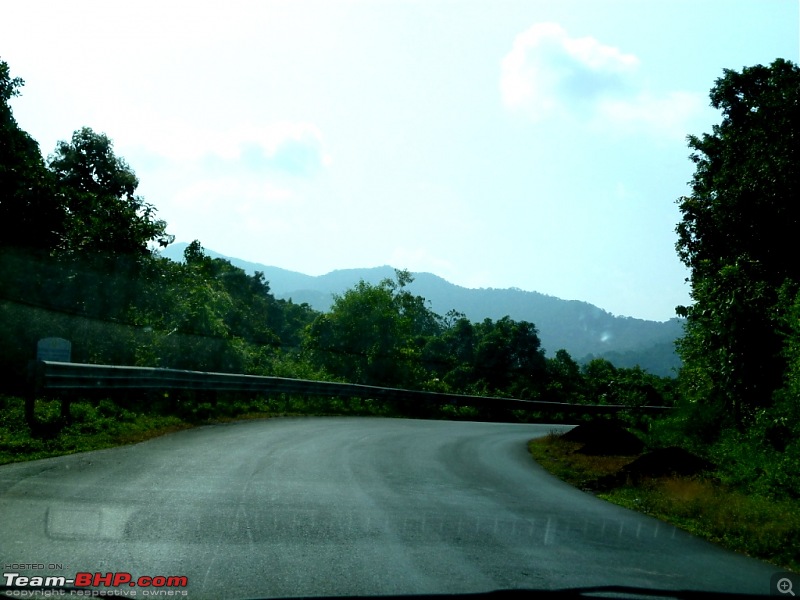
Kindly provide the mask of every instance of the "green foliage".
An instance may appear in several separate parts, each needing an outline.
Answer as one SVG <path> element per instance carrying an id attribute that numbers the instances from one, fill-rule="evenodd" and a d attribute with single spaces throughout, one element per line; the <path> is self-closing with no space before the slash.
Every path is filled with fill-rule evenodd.
<path id="1" fill-rule="evenodd" d="M 777 565 L 795 569 L 800 565 L 797 542 L 800 538 L 800 513 L 796 499 L 786 494 L 762 494 L 730 477 L 732 469 L 724 464 L 718 472 L 707 477 L 684 477 L 676 476 L 649 478 L 635 481 L 619 476 L 621 469 L 636 457 L 587 455 L 577 451 L 583 443 L 565 440 L 557 434 L 529 441 L 529 450 L 536 461 L 549 472 L 580 488 L 604 489 L 598 496 L 614 503 L 654 516 L 728 548 L 767 560 Z M 742 460 L 753 462 L 753 447 L 743 446 L 739 452 Z M 768 470 L 775 463 L 766 460 L 761 466 Z M 679 426 L 673 430 L 679 440 L 681 435 Z M 661 427 L 670 420 L 658 420 Z M 757 467 L 750 474 L 758 478 Z"/>
<path id="2" fill-rule="evenodd" d="M 181 264 L 153 257 L 135 271 L 106 273 L 98 267 L 76 270 L 75 264 L 7 251 L 0 254 L 0 281 L 5 299 L 0 299 L 0 333 L 7 342 L 0 352 L 0 372 L 5 373 L 4 386 L 8 392 L 22 393 L 28 360 L 34 357 L 36 342 L 43 337 L 58 336 L 73 341 L 73 361 L 268 374 L 278 368 L 285 377 L 290 364 L 306 375 L 317 372 L 310 368 L 300 368 L 298 340 L 303 328 L 317 314 L 305 307 L 274 300 L 262 276 L 249 276 L 226 261 L 209 261 L 209 265 Z"/>
<path id="3" fill-rule="evenodd" d="M 443 328 L 438 335 L 428 338 L 422 353 L 423 364 L 433 377 L 432 381 L 443 391 L 476 395 L 510 396 L 526 399 L 541 398 L 547 386 L 547 365 L 536 328 L 533 324 L 522 321 L 518 322 L 506 317 L 495 321 L 487 319 L 480 323 L 471 323 L 462 315 L 452 311 L 444 318 L 440 318 Z"/>
<path id="4" fill-rule="evenodd" d="M 55 245 L 64 229 L 65 208 L 53 201 L 54 182 L 50 172 L 46 168 L 37 143 L 25 132 L 18 127 L 9 104 L 10 99 L 20 94 L 19 89 L 25 84 L 21 78 L 11 78 L 8 64 L 0 58 L 0 250 L 11 248 L 23 249 L 29 252 L 45 252 Z"/>
<path id="5" fill-rule="evenodd" d="M 313 364 L 347 381 L 365 384 L 418 388 L 426 378 L 420 364 L 421 353 L 427 338 L 436 335 L 441 327 L 439 318 L 428 309 L 423 298 L 413 295 L 404 288 L 412 279 L 407 271 L 397 271 L 397 282 L 386 279 L 376 286 L 363 281 L 336 298 L 330 312 L 317 317 L 307 329 L 305 347 Z"/>
<path id="6" fill-rule="evenodd" d="M 666 480 L 658 480 L 639 486 L 622 487 L 600 495 L 604 499 L 628 508 L 645 513 L 682 528 L 697 536 L 719 544 L 731 550 L 744 553 L 796 571 L 800 565 L 800 557 L 797 550 L 800 539 L 800 514 L 794 501 L 773 499 L 750 495 L 708 481 L 680 478 Z"/>
<path id="7" fill-rule="evenodd" d="M 526 322 L 516 322 L 506 316 L 495 322 L 488 318 L 478 326 L 478 339 L 475 349 L 475 371 L 480 381 L 484 382 L 491 393 L 505 393 L 515 397 L 530 399 L 538 398 L 544 385 L 546 366 L 544 352 L 541 348 L 537 330 L 533 324 Z"/>
<path id="8" fill-rule="evenodd" d="M 587 398 L 590 403 L 603 404 L 617 404 L 616 384 L 615 383 L 617 373 L 617 369 L 609 361 L 600 358 L 596 358 L 585 364 L 582 370 L 586 381 L 586 392 Z"/>
<path id="9" fill-rule="evenodd" d="M 48 167 L 57 180 L 58 199 L 66 208 L 67 222 L 60 250 L 69 255 L 79 255 L 87 253 L 118 256 L 140 256 L 149 254 L 149 243 L 154 242 L 163 247 L 174 239 L 166 233 L 166 222 L 155 219 L 155 208 L 135 194 L 139 182 L 130 166 L 121 158 L 115 156 L 111 140 L 105 135 L 84 127 L 73 134 L 71 142 L 60 141 L 48 161 Z"/>
<path id="10" fill-rule="evenodd" d="M 696 170 L 692 183 L 692 195 L 678 201 L 683 217 L 677 228 L 679 256 L 691 270 L 693 306 L 678 309 L 687 318 L 685 336 L 677 345 L 684 362 L 678 381 L 681 394 L 676 413 L 650 427 L 655 442 L 685 445 L 719 464 L 719 480 L 751 495 L 790 500 L 800 499 L 800 477 L 796 471 L 800 458 L 800 343 L 800 265 L 786 249 L 785 240 L 795 238 L 800 224 L 795 206 L 800 172 L 796 141 L 800 127 L 800 69 L 789 61 L 777 60 L 767 67 L 761 65 L 736 72 L 727 69 L 711 91 L 712 105 L 723 112 L 722 124 L 714 126 L 712 134 L 689 138 Z"/>
<path id="11" fill-rule="evenodd" d="M 723 122 L 713 127 L 713 133 L 689 137 L 689 145 L 695 151 L 691 157 L 697 168 L 692 181 L 692 195 L 678 201 L 684 219 L 678 226 L 679 241 L 677 247 L 680 258 L 693 270 L 692 277 L 713 276 L 719 269 L 747 256 L 764 267 L 763 277 L 774 286 L 779 286 L 786 279 L 799 280 L 800 266 L 791 254 L 778 249 L 775 240 L 791 239 L 797 230 L 798 216 L 792 201 L 798 193 L 798 150 L 795 141 L 800 115 L 798 89 L 800 69 L 791 62 L 779 59 L 768 67 L 758 66 L 743 69 L 741 73 L 726 69 L 710 92 L 711 105 L 723 112 Z"/>
<path id="12" fill-rule="evenodd" d="M 597 404 L 619 404 L 632 407 L 647 406 L 672 406 L 675 401 L 674 381 L 668 377 L 661 377 L 648 373 L 639 367 L 627 368 L 618 368 L 604 358 L 594 358 L 582 368 L 583 384 L 583 392 L 588 403 Z"/>
<path id="13" fill-rule="evenodd" d="M 147 333 L 139 336 L 140 343 L 137 349 L 137 365 L 262 374 L 274 374 L 277 369 L 285 376 L 288 364 L 298 366 L 299 340 L 302 330 L 317 314 L 309 308 L 275 300 L 262 274 L 249 275 L 226 260 L 208 258 L 197 241 L 187 248 L 184 264 L 158 259 L 145 282 L 147 302 L 139 302 L 130 312 L 130 318 Z M 304 368 L 306 374 L 314 371 Z"/>
<path id="14" fill-rule="evenodd" d="M 548 400 L 559 402 L 576 402 L 580 403 L 583 399 L 583 388 L 585 384 L 581 372 L 580 367 L 565 349 L 559 349 L 554 358 L 547 359 L 547 392 Z"/>
<path id="15" fill-rule="evenodd" d="M 771 406 L 774 391 L 781 386 L 786 365 L 783 353 L 782 316 L 785 307 L 779 299 L 779 289 L 797 290 L 800 283 L 800 265 L 792 253 L 785 250 L 785 241 L 796 237 L 800 216 L 795 207 L 800 173 L 797 140 L 800 127 L 800 69 L 790 61 L 776 60 L 768 68 L 760 65 L 737 72 L 727 69 L 711 91 L 711 105 L 723 112 L 723 122 L 714 126 L 712 134 L 688 137 L 696 169 L 691 196 L 679 199 L 682 220 L 677 227 L 679 256 L 691 270 L 693 306 L 679 308 L 680 314 L 687 317 L 686 334 L 678 347 L 686 368 L 682 376 L 684 393 L 691 402 L 718 406 L 718 414 L 726 416 L 719 429 L 732 424 L 743 430 L 752 423 L 759 408 Z"/>

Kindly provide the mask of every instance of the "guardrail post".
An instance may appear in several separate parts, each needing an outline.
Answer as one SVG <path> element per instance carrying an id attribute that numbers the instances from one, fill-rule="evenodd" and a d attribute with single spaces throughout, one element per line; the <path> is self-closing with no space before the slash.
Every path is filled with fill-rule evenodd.
<path id="1" fill-rule="evenodd" d="M 25 418 L 28 425 L 32 429 L 36 426 L 35 407 L 35 402 L 43 387 L 44 379 L 44 365 L 41 361 L 35 360 L 31 360 L 28 364 L 28 373 L 29 381 L 28 390 L 25 399 Z"/>
<path id="2" fill-rule="evenodd" d="M 59 395 L 61 395 L 60 417 L 63 422 L 67 421 L 70 416 L 70 408 L 71 398 L 69 392 L 63 392 Z"/>

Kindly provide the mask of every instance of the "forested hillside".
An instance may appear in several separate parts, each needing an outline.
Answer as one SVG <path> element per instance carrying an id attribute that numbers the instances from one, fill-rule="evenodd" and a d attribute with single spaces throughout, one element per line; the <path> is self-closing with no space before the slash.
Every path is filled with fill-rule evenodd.
<path id="1" fill-rule="evenodd" d="M 675 318 L 663 323 L 613 315 L 587 302 L 565 300 L 539 293 L 514 289 L 470 289 L 458 286 L 430 273 L 413 273 L 414 279 L 408 286 L 409 291 L 426 299 L 435 313 L 442 314 L 454 309 L 475 323 L 488 318 L 495 320 L 507 316 L 516 320 L 536 323 L 542 345 L 550 358 L 559 349 L 565 349 L 582 364 L 594 358 L 606 358 L 618 366 L 630 367 L 639 366 L 651 373 L 663 376 L 675 376 L 681 365 L 674 343 L 683 333 L 683 319 Z M 394 274 L 392 266 L 337 270 L 321 276 L 310 276 L 271 266 L 258 264 L 227 256 L 208 250 L 209 256 L 225 259 L 249 273 L 264 272 L 276 297 L 307 304 L 321 312 L 330 310 L 336 294 L 341 294 L 362 280 L 374 285 Z M 180 261 L 186 243 L 176 243 L 165 249 L 161 255 Z"/>

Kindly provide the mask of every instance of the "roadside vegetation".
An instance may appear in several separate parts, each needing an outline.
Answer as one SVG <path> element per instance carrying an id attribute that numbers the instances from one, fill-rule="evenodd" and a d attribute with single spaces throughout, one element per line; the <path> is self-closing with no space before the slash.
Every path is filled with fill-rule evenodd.
<path id="1" fill-rule="evenodd" d="M 94 450 L 141 442 L 167 433 L 198 426 L 242 420 L 306 416 L 365 416 L 395 418 L 417 418 L 459 420 L 516 420 L 530 422 L 549 422 L 552 414 L 501 412 L 487 412 L 471 406 L 408 406 L 401 402 L 366 399 L 313 398 L 280 394 L 274 397 L 256 397 L 243 394 L 219 394 L 214 397 L 205 397 L 189 391 L 169 394 L 139 395 L 124 401 L 118 397 L 114 399 L 75 400 L 70 403 L 69 418 L 61 417 L 61 400 L 54 398 L 36 400 L 36 426 L 30 427 L 25 420 L 24 400 L 18 397 L 0 396 L 0 465 Z"/>
<path id="2" fill-rule="evenodd" d="M 676 309 L 686 319 L 685 334 L 677 346 L 684 364 L 678 376 L 674 411 L 660 418 L 628 421 L 628 430 L 638 433 L 648 453 L 622 453 L 596 448 L 587 453 L 582 442 L 553 436 L 529 444 L 534 457 L 555 475 L 614 502 L 657 516 L 713 541 L 793 570 L 800 570 L 800 290 L 800 262 L 780 241 L 795 238 L 800 230 L 800 214 L 796 209 L 800 163 L 796 141 L 800 127 L 800 69 L 789 61 L 777 60 L 772 65 L 725 71 L 711 90 L 711 103 L 724 117 L 711 133 L 688 137 L 695 169 L 690 195 L 677 200 L 683 218 L 676 226 L 678 255 L 690 270 L 693 305 Z M 673 464 L 659 472 L 637 471 L 646 457 L 663 457 L 669 452 Z M 695 468 L 681 473 L 681 463 L 694 462 Z"/>
<path id="3" fill-rule="evenodd" d="M 0 59 L 0 429 L 0 462 L 10 462 L 130 443 L 189 426 L 228 419 L 298 414 L 347 414 L 441 418 L 539 420 L 544 416 L 451 406 L 433 408 L 327 399 L 207 397 L 201 394 L 75 397 L 67 418 L 61 418 L 56 399 L 38 398 L 36 423 L 25 422 L 22 398 L 31 389 L 27 371 L 39 339 L 56 336 L 72 341 L 72 362 L 162 367 L 336 381 L 451 393 L 587 404 L 621 404 L 633 410 L 621 416 L 645 446 L 629 453 L 583 453 L 584 445 L 553 437 L 531 444 L 535 457 L 556 475 L 611 500 L 670 521 L 713 540 L 791 568 L 798 569 L 800 477 L 800 265 L 785 243 L 799 235 L 798 151 L 800 68 L 787 60 L 723 73 L 711 90 L 711 103 L 723 116 L 711 133 L 687 137 L 695 170 L 688 197 L 678 198 L 677 253 L 690 271 L 692 305 L 676 309 L 685 320 L 685 334 L 676 346 L 684 365 L 675 378 L 655 376 L 638 367 L 621 368 L 604 359 L 575 359 L 564 349 L 542 349 L 535 324 L 506 318 L 473 322 L 454 310 L 440 316 L 407 288 L 413 277 L 405 270 L 375 285 L 363 281 L 338 297 L 326 313 L 274 297 L 262 273 L 250 275 L 225 260 L 209 258 L 198 240 L 188 246 L 180 263 L 165 259 L 157 251 L 174 241 L 155 207 L 136 194 L 138 178 L 107 136 L 84 126 L 44 157 L 37 142 L 17 125 L 8 102 L 24 85 Z M 666 475 L 633 481 L 621 476 L 642 452 L 676 447 L 707 463 L 701 473 L 678 477 Z M 634 408 L 645 405 L 672 406 L 668 416 L 639 418 Z"/>
<path id="4" fill-rule="evenodd" d="M 71 403 L 69 419 L 65 420 L 60 416 L 61 401 L 57 399 L 38 400 L 36 410 L 37 424 L 35 428 L 28 427 L 24 415 L 24 401 L 17 397 L 0 397 L 0 464 L 4 464 L 101 449 L 140 442 L 172 432 L 197 426 L 236 420 L 313 415 L 370 416 L 397 416 L 397 411 L 388 405 L 367 400 L 355 399 L 349 402 L 332 399 L 313 399 L 298 397 L 260 398 L 233 397 L 217 399 L 213 403 L 187 393 L 171 397 L 164 395 L 157 401 L 133 404 L 105 399 L 94 401 L 81 400 Z"/>
<path id="5" fill-rule="evenodd" d="M 731 550 L 770 562 L 780 568 L 800 572 L 800 503 L 790 495 L 761 493 L 740 484 L 728 483 L 737 469 L 709 464 L 707 469 L 697 470 L 686 463 L 697 455 L 688 454 L 666 457 L 644 445 L 641 453 L 622 455 L 605 453 L 601 448 L 596 447 L 587 452 L 583 450 L 587 445 L 559 433 L 529 441 L 529 449 L 533 458 L 550 473 L 584 491 L 616 504 L 650 515 Z M 606 423 L 606 435 L 619 435 L 619 431 Z M 657 444 L 656 449 L 665 447 Z"/>

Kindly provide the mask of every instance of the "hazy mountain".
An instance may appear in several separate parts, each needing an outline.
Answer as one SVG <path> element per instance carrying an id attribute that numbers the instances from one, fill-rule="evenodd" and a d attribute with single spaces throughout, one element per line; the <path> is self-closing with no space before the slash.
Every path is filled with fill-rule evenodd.
<path id="1" fill-rule="evenodd" d="M 414 282 L 408 287 L 412 292 L 427 299 L 433 311 L 443 315 L 453 309 L 465 314 L 471 321 L 481 321 L 486 318 L 497 319 L 507 315 L 516 320 L 525 320 L 535 324 L 548 355 L 552 355 L 562 347 L 578 360 L 586 360 L 592 357 L 606 357 L 616 365 L 629 367 L 637 364 L 651 372 L 662 375 L 673 375 L 680 363 L 673 346 L 674 340 L 682 335 L 682 320 L 675 318 L 662 322 L 617 316 L 584 301 L 565 300 L 539 293 L 515 289 L 496 289 L 492 288 L 470 289 L 455 285 L 431 273 L 414 273 Z M 394 268 L 387 266 L 370 268 L 337 270 L 321 276 L 311 276 L 279 268 L 228 257 L 207 249 L 207 255 L 216 258 L 224 258 L 249 273 L 262 270 L 275 297 L 289 299 L 297 303 L 307 303 L 319 311 L 330 309 L 334 294 L 342 293 L 361 280 L 375 284 L 386 278 L 394 278 Z M 162 255 L 181 261 L 186 244 L 178 243 L 168 247 Z"/>

